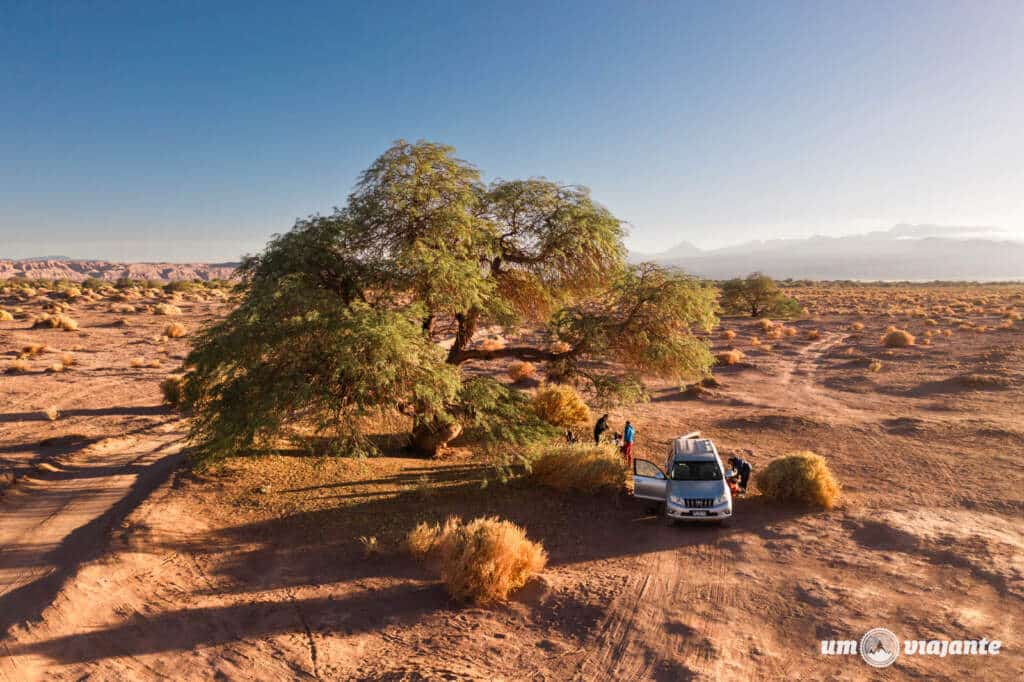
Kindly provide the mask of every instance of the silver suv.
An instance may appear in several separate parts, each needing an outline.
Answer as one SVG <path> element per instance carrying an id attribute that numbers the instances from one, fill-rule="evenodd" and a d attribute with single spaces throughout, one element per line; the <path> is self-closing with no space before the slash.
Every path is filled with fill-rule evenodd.
<path id="1" fill-rule="evenodd" d="M 711 439 L 701 438 L 698 431 L 672 440 L 664 469 L 647 460 L 633 459 L 634 498 L 659 502 L 664 516 L 672 520 L 683 520 L 721 522 L 732 517 L 732 497 L 725 478 L 723 466 L 716 448 Z"/>

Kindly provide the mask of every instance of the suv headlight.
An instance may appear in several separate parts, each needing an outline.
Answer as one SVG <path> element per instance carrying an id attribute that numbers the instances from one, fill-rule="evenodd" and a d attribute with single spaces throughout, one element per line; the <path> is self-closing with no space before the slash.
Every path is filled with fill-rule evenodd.
<path id="1" fill-rule="evenodd" d="M 715 498 L 714 503 L 715 506 L 726 503 L 728 499 L 728 494 L 724 493 L 719 496 Z"/>
<path id="2" fill-rule="evenodd" d="M 674 504 L 682 506 L 685 504 L 684 499 L 680 496 L 674 495 L 669 496 L 669 501 Z"/>

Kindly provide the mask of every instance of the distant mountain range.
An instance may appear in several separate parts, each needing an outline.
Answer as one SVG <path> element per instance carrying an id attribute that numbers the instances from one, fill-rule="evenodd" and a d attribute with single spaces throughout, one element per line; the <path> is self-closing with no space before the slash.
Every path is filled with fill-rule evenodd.
<path id="1" fill-rule="evenodd" d="M 995 228 L 900 224 L 890 229 L 843 237 L 814 236 L 810 238 L 757 241 L 711 250 L 701 250 L 686 242 L 659 254 L 630 254 L 632 262 L 650 261 L 678 267 L 694 275 L 716 279 L 726 279 L 759 271 L 778 279 L 851 280 L 905 280 L 918 281 L 941 280 L 1024 280 L 1024 242 L 1000 239 Z"/>
<path id="2" fill-rule="evenodd" d="M 120 263 L 90 260 L 75 260 L 63 257 L 0 260 L 0 279 L 20 277 L 34 279 L 81 281 L 90 278 L 114 281 L 123 278 L 164 281 L 227 279 L 234 273 L 239 263 Z"/>

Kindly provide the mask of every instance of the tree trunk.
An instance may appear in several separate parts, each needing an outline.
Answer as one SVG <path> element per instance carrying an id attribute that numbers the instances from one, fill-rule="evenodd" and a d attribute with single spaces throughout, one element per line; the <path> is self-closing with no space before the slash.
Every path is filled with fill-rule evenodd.
<path id="1" fill-rule="evenodd" d="M 472 340 L 476 332 L 479 313 L 477 310 L 473 309 L 465 313 L 460 313 L 456 314 L 456 318 L 458 325 L 456 336 L 447 358 L 447 362 L 451 364 L 459 364 L 459 360 L 460 356 Z"/>

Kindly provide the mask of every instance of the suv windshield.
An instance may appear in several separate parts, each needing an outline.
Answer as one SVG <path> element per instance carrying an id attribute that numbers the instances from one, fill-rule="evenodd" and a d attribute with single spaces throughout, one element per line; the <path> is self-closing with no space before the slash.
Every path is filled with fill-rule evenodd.
<path id="1" fill-rule="evenodd" d="M 672 480 L 681 481 L 701 481 L 722 480 L 722 474 L 717 462 L 705 460 L 699 461 L 678 461 L 674 462 L 670 477 Z"/>

